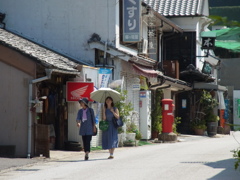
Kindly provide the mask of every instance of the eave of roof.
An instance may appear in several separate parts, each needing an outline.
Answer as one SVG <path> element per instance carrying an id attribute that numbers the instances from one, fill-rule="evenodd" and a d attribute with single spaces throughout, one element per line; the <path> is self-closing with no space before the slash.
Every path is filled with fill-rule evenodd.
<path id="1" fill-rule="evenodd" d="M 120 50 L 112 45 L 113 44 L 107 44 L 107 47 L 106 52 L 114 56 L 116 56 L 126 61 L 129 61 L 146 66 L 152 67 L 156 66 L 157 62 L 157 61 L 150 58 L 149 58 L 142 56 L 135 56 L 131 54 L 124 51 Z M 98 49 L 104 51 L 105 49 L 105 42 L 100 40 L 89 40 L 88 42 L 90 46 L 90 48 L 93 48 Z"/>
<path id="2" fill-rule="evenodd" d="M 13 33 L 6 30 L 0 28 L 0 44 L 1 44 L 15 50 L 24 55 L 30 58 L 35 60 L 42 65 L 47 68 L 53 68 L 65 71 L 65 72 L 69 71 L 70 72 L 79 72 L 77 71 L 79 70 L 75 69 L 79 64 L 70 59 L 56 53 L 33 42 Z"/>

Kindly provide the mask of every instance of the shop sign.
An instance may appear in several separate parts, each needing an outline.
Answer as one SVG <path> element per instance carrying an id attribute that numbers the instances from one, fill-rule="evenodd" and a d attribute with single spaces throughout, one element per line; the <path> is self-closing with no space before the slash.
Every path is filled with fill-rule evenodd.
<path id="1" fill-rule="evenodd" d="M 132 84 L 132 90 L 140 90 L 140 84 Z"/>
<path id="2" fill-rule="evenodd" d="M 70 102 L 75 101 L 77 101 L 82 98 L 88 98 L 91 102 L 92 100 L 90 98 L 90 94 L 93 90 L 94 92 L 94 83 L 92 82 L 67 82 L 66 85 L 66 101 Z"/>
<path id="3" fill-rule="evenodd" d="M 215 39 L 217 38 L 213 37 L 202 37 L 202 49 L 213 49 L 215 46 Z"/>
<path id="4" fill-rule="evenodd" d="M 140 42 L 141 39 L 140 34 L 140 25 L 141 5 L 141 1 L 139 0 L 123 0 L 123 42 Z"/>

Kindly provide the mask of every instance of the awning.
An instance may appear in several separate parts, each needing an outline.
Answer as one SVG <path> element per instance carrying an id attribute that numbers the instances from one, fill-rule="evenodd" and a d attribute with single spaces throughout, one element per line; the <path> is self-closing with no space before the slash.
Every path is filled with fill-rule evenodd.
<path id="1" fill-rule="evenodd" d="M 157 88 L 167 89 L 171 89 L 171 91 L 187 91 L 192 90 L 192 86 L 191 84 L 181 80 L 172 78 L 167 76 L 162 75 L 158 75 L 158 80 L 159 78 L 160 83 L 152 85 L 150 88 L 152 90 L 159 89 Z"/>
<path id="2" fill-rule="evenodd" d="M 195 82 L 193 87 L 195 88 L 193 89 L 201 89 L 214 90 L 227 91 L 227 88 L 224 86 L 219 85 L 210 83 L 197 83 Z"/>
<path id="3" fill-rule="evenodd" d="M 233 52 L 239 53 L 240 51 L 240 27 L 236 27 L 234 28 L 230 28 L 217 30 L 204 32 L 202 34 L 205 36 L 211 36 L 211 34 L 215 33 L 216 35 L 215 46 L 221 48 L 227 49 Z"/>
<path id="4" fill-rule="evenodd" d="M 188 83 L 184 81 L 166 76 L 163 75 L 162 72 L 142 66 L 137 65 L 133 63 L 132 66 L 134 71 L 138 74 L 149 78 L 153 78 L 157 80 L 150 86 L 151 91 L 159 88 L 165 89 L 163 88 L 168 88 L 172 90 L 172 91 L 187 90 L 185 91 L 190 90 L 192 89 L 191 84 Z M 157 82 L 159 83 L 156 83 Z"/>
<path id="5" fill-rule="evenodd" d="M 150 78 L 157 78 L 158 75 L 162 73 L 159 71 L 155 71 L 157 70 L 152 69 L 142 66 L 137 65 L 133 63 L 132 65 L 133 69 L 137 74 Z"/>

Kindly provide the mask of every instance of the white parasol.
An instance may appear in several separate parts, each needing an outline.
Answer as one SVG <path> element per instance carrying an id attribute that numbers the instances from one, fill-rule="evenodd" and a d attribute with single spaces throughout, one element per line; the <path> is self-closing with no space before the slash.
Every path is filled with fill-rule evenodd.
<path id="1" fill-rule="evenodd" d="M 105 99 L 108 97 L 111 97 L 112 98 L 114 103 L 119 101 L 121 100 L 121 96 L 120 93 L 110 88 L 101 88 L 96 91 L 91 92 L 90 94 L 90 98 L 95 101 L 97 102 L 104 103 L 105 103 Z"/>

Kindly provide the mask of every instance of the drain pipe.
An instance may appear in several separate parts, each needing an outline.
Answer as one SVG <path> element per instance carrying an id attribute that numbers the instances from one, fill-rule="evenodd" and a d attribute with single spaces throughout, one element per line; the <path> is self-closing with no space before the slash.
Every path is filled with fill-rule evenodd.
<path id="1" fill-rule="evenodd" d="M 32 146 L 31 140 L 32 142 L 32 114 L 31 110 L 32 106 L 32 103 L 36 103 L 36 101 L 32 99 L 32 92 L 33 92 L 32 88 L 34 83 L 36 83 L 46 80 L 51 79 L 51 75 L 53 70 L 51 69 L 45 69 L 46 73 L 46 76 L 36 79 L 32 80 L 30 80 L 29 85 L 28 103 L 28 151 L 27 158 L 31 158 L 31 151 L 32 147 L 31 144 Z"/>

